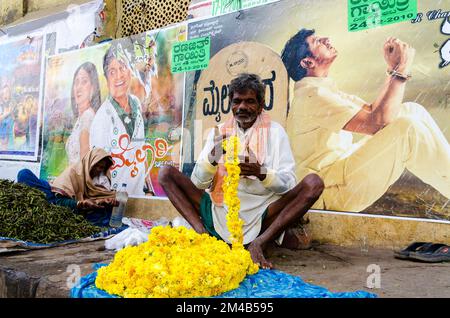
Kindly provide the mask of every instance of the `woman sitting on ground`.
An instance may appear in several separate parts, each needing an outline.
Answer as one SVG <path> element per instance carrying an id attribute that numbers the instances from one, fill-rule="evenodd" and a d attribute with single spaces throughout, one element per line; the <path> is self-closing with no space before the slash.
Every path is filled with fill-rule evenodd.
<path id="1" fill-rule="evenodd" d="M 111 178 L 109 170 L 113 163 L 113 159 L 107 152 L 99 148 L 90 151 L 83 157 L 81 161 L 66 168 L 61 175 L 54 180 L 51 185 L 47 181 L 37 178 L 31 170 L 25 169 L 19 171 L 17 181 L 40 190 L 45 193 L 48 201 L 53 204 L 69 207 L 75 212 L 84 214 L 89 211 L 100 211 L 104 213 L 110 213 L 113 206 L 119 205 L 115 198 L 115 191 L 111 190 Z"/>

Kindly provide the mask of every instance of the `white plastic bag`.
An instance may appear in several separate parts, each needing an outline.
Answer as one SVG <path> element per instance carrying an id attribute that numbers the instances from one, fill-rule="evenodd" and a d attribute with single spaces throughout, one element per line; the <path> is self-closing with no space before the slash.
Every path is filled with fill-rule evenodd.
<path id="1" fill-rule="evenodd" d="M 143 232 L 138 229 L 129 227 L 123 231 L 117 234 L 113 237 L 105 241 L 105 248 L 117 251 L 127 246 L 135 246 L 144 242 L 148 241 L 148 233 Z"/>

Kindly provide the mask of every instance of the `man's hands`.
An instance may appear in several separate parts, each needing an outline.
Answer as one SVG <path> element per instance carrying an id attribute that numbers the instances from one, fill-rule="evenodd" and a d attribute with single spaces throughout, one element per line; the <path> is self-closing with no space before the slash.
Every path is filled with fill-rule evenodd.
<path id="1" fill-rule="evenodd" d="M 256 157 L 252 151 L 248 148 L 248 150 L 249 156 L 240 157 L 241 161 L 239 165 L 241 171 L 240 175 L 243 176 L 255 176 L 261 181 L 263 181 L 266 177 L 266 168 L 263 166 L 258 162 Z"/>
<path id="2" fill-rule="evenodd" d="M 266 176 L 266 168 L 261 165 L 257 160 L 256 155 L 248 147 L 247 149 L 249 156 L 239 156 L 240 162 L 239 166 L 241 170 L 240 176 L 256 176 L 259 180 L 263 181 Z M 211 151 L 208 156 L 208 160 L 213 166 L 217 165 L 220 159 L 226 152 L 222 145 L 223 141 L 231 136 L 226 134 L 221 135 L 218 128 L 216 126 L 215 131 L 214 143 L 215 145 Z"/>
<path id="3" fill-rule="evenodd" d="M 410 69 L 415 55 L 415 49 L 408 44 L 393 37 L 387 39 L 384 45 L 383 52 L 384 50 L 384 57 L 388 66 L 388 71 L 394 70 L 405 75 L 410 73 Z"/>

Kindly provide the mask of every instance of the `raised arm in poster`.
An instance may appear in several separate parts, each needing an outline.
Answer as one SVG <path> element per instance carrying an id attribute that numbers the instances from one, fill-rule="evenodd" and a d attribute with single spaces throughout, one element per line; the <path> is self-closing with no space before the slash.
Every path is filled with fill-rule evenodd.
<path id="1" fill-rule="evenodd" d="M 39 142 L 39 126 L 41 82 L 43 67 L 43 36 L 36 36 L 1 44 L 0 45 L 0 125 L 0 159 L 23 160 L 36 161 L 38 156 Z"/>
<path id="2" fill-rule="evenodd" d="M 274 101 L 278 121 L 287 128 L 296 162 L 296 172 L 298 180 L 312 172 L 319 174 L 325 182 L 325 192 L 313 208 L 327 210 L 430 218 L 449 220 L 450 216 L 450 128 L 450 76 L 442 52 L 448 37 L 442 30 L 449 8 L 444 8 L 430 0 L 419 1 L 417 18 L 387 25 L 373 25 L 370 29 L 352 32 L 348 30 L 347 1 L 302 1 L 286 0 L 216 17 L 189 23 L 189 38 L 211 36 L 211 64 L 206 71 L 189 73 L 186 78 L 186 126 L 195 136 L 190 143 L 185 139 L 183 155 L 187 163 L 183 168 L 184 173 L 190 175 L 192 166 L 187 159 L 196 159 L 197 138 L 201 131 L 216 125 L 210 121 L 211 115 L 201 113 L 206 109 L 216 116 L 223 113 L 222 104 L 227 106 L 226 83 L 218 83 L 216 78 L 228 76 L 234 69 L 245 72 L 256 54 L 252 49 L 242 47 L 243 43 L 253 43 L 277 53 L 283 60 L 290 78 L 289 85 L 275 85 L 282 72 L 278 72 L 272 88 L 275 97 L 289 89 L 289 97 L 286 102 Z M 242 48 L 229 53 L 227 58 L 221 57 L 217 64 L 212 63 L 221 53 L 238 46 Z M 262 68 L 271 64 L 265 59 L 258 62 Z M 213 73 L 208 79 L 203 78 L 207 72 Z M 209 88 L 211 97 L 205 98 Z"/>
<path id="3" fill-rule="evenodd" d="M 45 122 L 43 159 L 41 167 L 41 178 L 55 179 L 69 164 L 77 163 L 89 149 L 101 148 L 110 153 L 114 160 L 114 164 L 111 170 L 113 190 L 125 183 L 130 195 L 137 197 L 163 196 L 164 192 L 157 182 L 157 172 L 160 165 L 179 165 L 179 138 L 173 138 L 173 131 L 181 126 L 183 99 L 183 76 L 170 74 L 170 54 L 172 44 L 185 39 L 185 26 L 177 26 L 166 29 L 153 31 L 85 49 L 53 56 L 48 59 L 45 105 Z"/>

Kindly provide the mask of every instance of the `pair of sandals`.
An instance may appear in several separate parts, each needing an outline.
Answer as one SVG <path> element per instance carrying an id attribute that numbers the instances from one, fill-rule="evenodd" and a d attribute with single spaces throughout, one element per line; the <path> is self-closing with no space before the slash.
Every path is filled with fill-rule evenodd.
<path id="1" fill-rule="evenodd" d="M 431 263 L 434 263 L 450 261 L 450 246 L 443 244 L 437 244 L 429 242 L 415 242 L 410 245 L 404 249 L 400 251 L 395 251 L 394 254 L 395 258 L 407 260 L 413 260 Z"/>

